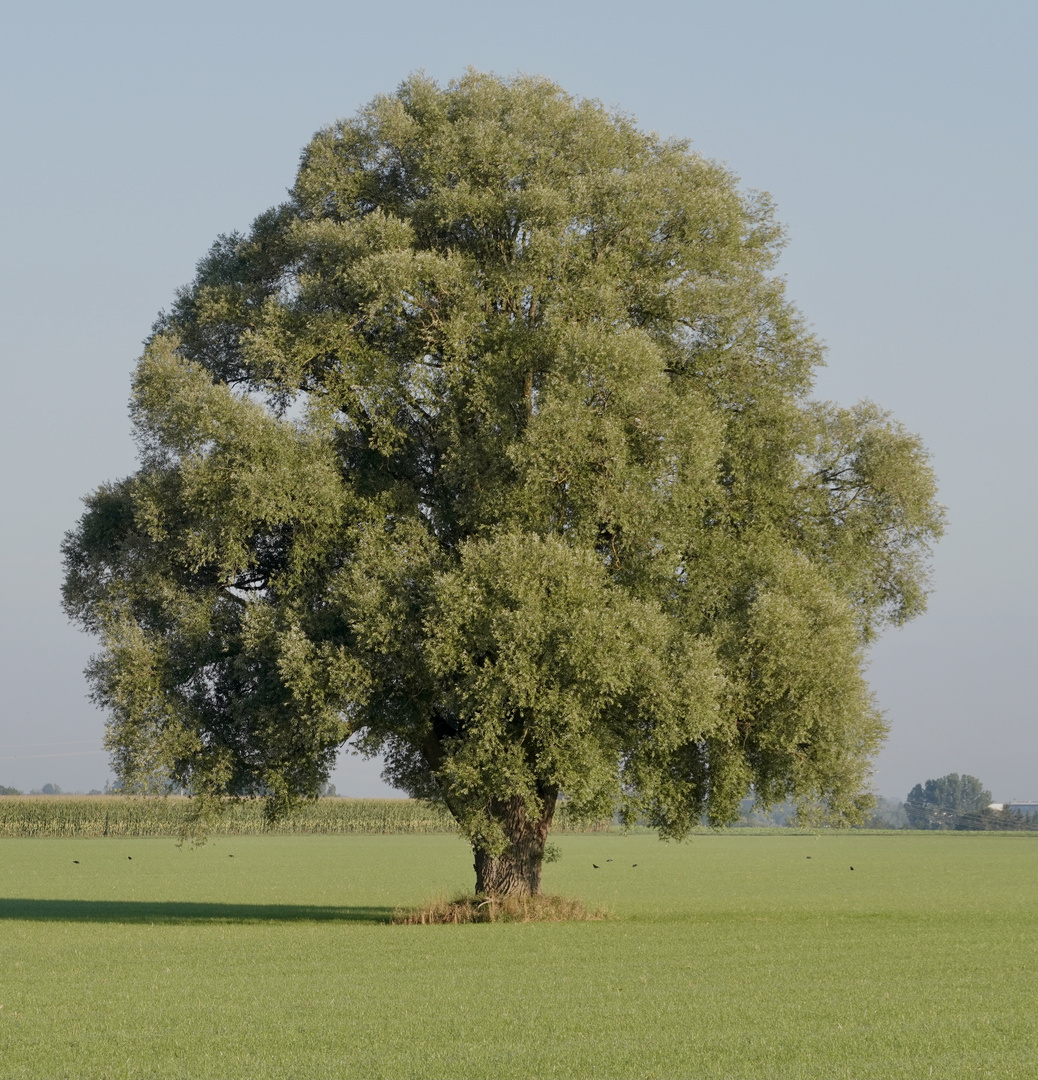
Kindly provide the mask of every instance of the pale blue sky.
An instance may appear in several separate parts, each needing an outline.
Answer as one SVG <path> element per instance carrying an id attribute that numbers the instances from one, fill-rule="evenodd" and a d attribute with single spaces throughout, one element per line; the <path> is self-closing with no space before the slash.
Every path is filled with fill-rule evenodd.
<path id="1" fill-rule="evenodd" d="M 247 227 L 254 215 L 283 198 L 302 147 L 315 129 L 353 110 L 420 67 L 444 82 L 468 67 L 547 74 L 571 92 L 621 107 L 648 129 L 691 138 L 699 151 L 727 162 L 747 186 L 771 191 L 792 239 L 782 264 L 790 292 L 831 351 L 818 394 L 844 402 L 872 397 L 922 435 L 933 454 L 952 525 L 938 552 L 931 612 L 904 630 L 888 633 L 873 652 L 872 681 L 893 728 L 875 772 L 878 791 L 902 798 L 913 783 L 952 771 L 977 774 L 1000 800 L 1038 798 L 1038 738 L 1032 681 L 1038 575 L 1035 570 L 1036 338 L 1038 4 L 1005 2 L 799 2 L 471 3 L 369 5 L 320 2 L 38 3 L 6 9 L 0 48 L 0 355 L 3 367 L 3 533 L 0 542 L 0 784 L 100 788 L 109 772 L 100 745 L 104 718 L 86 701 L 82 673 L 92 642 L 67 626 L 58 602 L 60 538 L 78 517 L 80 495 L 135 468 L 126 412 L 129 373 L 150 325 L 218 233 Z M 383 792 L 376 767 L 345 758 L 335 777 L 341 792 Z"/>

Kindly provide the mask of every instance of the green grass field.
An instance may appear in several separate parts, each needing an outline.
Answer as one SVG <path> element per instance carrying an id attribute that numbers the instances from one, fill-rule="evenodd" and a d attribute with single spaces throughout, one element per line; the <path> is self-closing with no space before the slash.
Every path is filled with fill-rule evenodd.
<path id="1" fill-rule="evenodd" d="M 610 907 L 615 918 L 599 923 L 408 927 L 387 925 L 392 908 L 469 888 L 471 856 L 456 836 L 319 836 L 218 838 L 198 850 L 157 839 L 7 840 L 0 842 L 0 1077 L 21 1077 L 1032 1077 L 1038 1074 L 1038 843 L 1020 835 L 709 835 L 675 846 L 644 836 L 559 836 L 563 860 L 546 868 L 546 888 Z"/>

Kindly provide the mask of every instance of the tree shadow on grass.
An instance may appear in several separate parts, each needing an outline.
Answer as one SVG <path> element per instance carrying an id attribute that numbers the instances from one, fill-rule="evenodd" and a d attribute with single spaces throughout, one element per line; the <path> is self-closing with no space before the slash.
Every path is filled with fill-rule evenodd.
<path id="1" fill-rule="evenodd" d="M 394 908 L 378 906 L 328 906 L 285 904 L 240 904 L 168 901 L 163 902 L 0 898 L 0 921 L 8 920 L 179 925 L 212 923 L 329 922 L 389 924 Z"/>

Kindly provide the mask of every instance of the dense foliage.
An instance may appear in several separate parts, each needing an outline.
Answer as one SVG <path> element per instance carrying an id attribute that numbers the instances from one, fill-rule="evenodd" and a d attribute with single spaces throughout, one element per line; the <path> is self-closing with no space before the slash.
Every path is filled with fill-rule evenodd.
<path id="1" fill-rule="evenodd" d="M 914 786 L 905 801 L 909 828 L 983 828 L 982 819 L 992 800 L 992 795 L 979 780 L 966 773 L 949 772 L 946 776 Z M 992 819 L 997 815 L 988 814 Z"/>
<path id="2" fill-rule="evenodd" d="M 421 76 L 313 137 L 287 203 L 260 216 L 248 235 L 221 237 L 151 337 L 134 377 L 132 410 L 142 453 L 137 474 L 97 490 L 67 547 L 66 609 L 104 643 L 90 674 L 97 699 L 112 712 L 108 741 L 125 784 L 171 777 L 208 801 L 225 794 L 266 793 L 273 811 L 318 790 L 345 739 L 386 755 L 388 779 L 416 795 L 444 800 L 474 844 L 480 889 L 536 892 L 544 843 L 560 791 L 575 813 L 637 816 L 678 837 L 701 820 L 731 821 L 749 790 L 763 806 L 788 797 L 843 822 L 861 818 L 869 767 L 884 730 L 862 674 L 865 647 L 882 624 L 912 618 L 924 608 L 927 544 L 941 532 L 933 478 L 919 440 L 869 402 L 846 410 L 808 397 L 821 352 L 772 272 L 783 239 L 766 196 L 742 194 L 726 169 L 540 79 L 502 80 L 473 72 L 445 89 Z"/>

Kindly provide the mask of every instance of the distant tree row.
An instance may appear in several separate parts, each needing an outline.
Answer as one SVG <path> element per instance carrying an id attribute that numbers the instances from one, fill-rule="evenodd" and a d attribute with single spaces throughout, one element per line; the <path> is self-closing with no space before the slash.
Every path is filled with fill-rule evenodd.
<path id="1" fill-rule="evenodd" d="M 872 829 L 957 830 L 981 830 L 1001 831 L 1038 830 L 1038 814 L 1028 814 L 1010 805 L 991 805 L 992 796 L 979 779 L 970 775 L 953 773 L 915 785 L 904 802 L 877 796 L 875 805 L 864 827 Z M 760 809 L 751 797 L 743 800 L 737 825 L 743 827 L 780 827 L 797 824 L 797 808 L 791 803 L 784 803 L 766 810 Z"/>
<path id="2" fill-rule="evenodd" d="M 117 795 L 126 794 L 139 794 L 143 792 L 126 790 L 119 785 L 106 784 L 104 791 L 93 789 L 86 793 L 90 795 L 111 794 Z M 59 795 L 64 793 L 62 788 L 58 784 L 46 783 L 39 789 L 31 789 L 29 795 Z M 0 784 L 0 796 L 19 796 L 25 794 L 20 789 Z M 335 784 L 327 783 L 322 786 L 319 794 L 323 797 L 338 797 Z M 167 784 L 160 792 L 147 792 L 154 794 L 184 794 L 184 788 L 175 785 Z"/>

